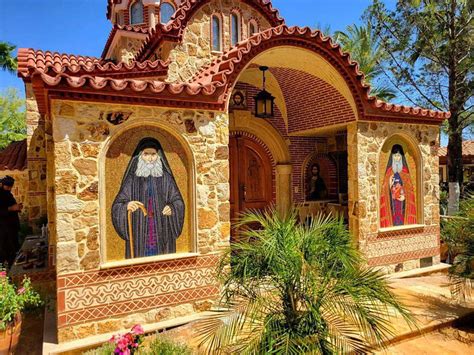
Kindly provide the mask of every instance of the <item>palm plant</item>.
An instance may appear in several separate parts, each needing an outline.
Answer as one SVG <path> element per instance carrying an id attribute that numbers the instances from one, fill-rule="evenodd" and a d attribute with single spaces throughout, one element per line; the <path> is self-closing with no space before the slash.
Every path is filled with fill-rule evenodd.
<path id="1" fill-rule="evenodd" d="M 460 201 L 460 209 L 457 215 L 450 217 L 442 223 L 442 231 L 441 235 L 443 240 L 447 245 L 449 255 L 454 256 L 454 260 L 449 272 L 453 287 L 452 291 L 455 296 L 464 299 L 471 296 L 474 285 L 474 194 Z"/>
<path id="2" fill-rule="evenodd" d="M 17 47 L 6 42 L 0 42 L 0 67 L 4 70 L 13 73 L 16 71 L 17 67 L 17 62 L 16 58 L 12 56 L 12 53 L 16 48 Z"/>
<path id="3" fill-rule="evenodd" d="M 392 333 L 389 314 L 399 314 L 408 322 L 413 322 L 409 312 L 395 297 L 381 273 L 364 267 L 364 262 L 351 240 L 351 236 L 342 221 L 330 217 L 316 216 L 308 226 L 299 224 L 295 210 L 283 218 L 274 209 L 264 212 L 251 212 L 244 214 L 237 226 L 242 238 L 223 258 L 218 273 L 223 284 L 223 297 L 219 308 L 213 310 L 214 314 L 197 324 L 201 345 L 207 353 L 288 354 L 313 353 L 318 354 L 349 352 L 366 352 L 387 340 Z M 259 230 L 246 228 L 257 224 L 261 226 Z"/>
<path id="4" fill-rule="evenodd" d="M 346 31 L 336 31 L 335 36 L 337 42 L 342 46 L 343 50 L 351 54 L 351 58 L 358 62 L 360 71 L 364 72 L 366 82 L 372 85 L 371 94 L 383 100 L 390 100 L 396 97 L 396 92 L 389 86 L 380 84 L 377 80 L 384 74 L 382 66 L 380 64 L 385 56 L 383 49 L 378 42 L 371 25 L 369 23 L 363 26 L 351 25 L 347 26 Z"/>

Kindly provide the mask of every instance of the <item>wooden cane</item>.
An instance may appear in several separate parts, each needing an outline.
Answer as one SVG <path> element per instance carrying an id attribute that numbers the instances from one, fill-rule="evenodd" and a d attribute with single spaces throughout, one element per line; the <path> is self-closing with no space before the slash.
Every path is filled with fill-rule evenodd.
<path id="1" fill-rule="evenodd" d="M 130 250 L 130 254 L 132 259 L 135 258 L 134 251 L 133 232 L 132 219 L 132 215 L 134 211 L 129 210 L 128 213 L 128 224 L 129 232 Z M 145 217 L 147 216 L 147 211 L 145 207 L 143 205 L 139 205 L 139 207 L 142 211 Z"/>

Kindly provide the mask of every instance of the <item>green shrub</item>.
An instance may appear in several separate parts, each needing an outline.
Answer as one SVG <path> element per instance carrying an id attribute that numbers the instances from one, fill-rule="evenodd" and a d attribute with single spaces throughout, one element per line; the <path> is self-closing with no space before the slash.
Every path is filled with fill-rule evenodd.
<path id="1" fill-rule="evenodd" d="M 28 307 L 39 307 L 42 303 L 40 296 L 36 291 L 32 289 L 30 280 L 25 277 L 22 282 L 21 286 L 19 289 L 12 283 L 11 283 L 4 270 L 0 266 L 0 331 L 5 330 L 8 326 L 8 325 L 13 323 L 17 314 L 22 312 Z"/>
<path id="2" fill-rule="evenodd" d="M 442 240 L 447 244 L 449 255 L 454 258 L 453 264 L 449 271 L 453 286 L 453 293 L 462 298 L 470 296 L 474 283 L 474 195 L 471 195 L 460 201 L 460 209 L 458 214 L 443 221 L 441 233 Z"/>
<path id="3" fill-rule="evenodd" d="M 191 350 L 184 344 L 179 344 L 170 339 L 166 336 L 161 335 L 157 335 L 157 338 L 153 340 L 143 353 L 143 354 L 150 355 L 158 354 L 161 355 L 191 355 Z"/>

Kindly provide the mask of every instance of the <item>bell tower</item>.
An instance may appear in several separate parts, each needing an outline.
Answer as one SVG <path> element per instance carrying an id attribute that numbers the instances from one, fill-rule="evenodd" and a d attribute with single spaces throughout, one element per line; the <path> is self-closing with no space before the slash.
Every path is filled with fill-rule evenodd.
<path id="1" fill-rule="evenodd" d="M 155 27 L 159 23 L 164 24 L 168 23 L 179 5 L 181 4 L 182 0 L 108 0 L 107 13 L 107 17 L 114 25 L 125 26 L 136 26 L 150 29 Z"/>

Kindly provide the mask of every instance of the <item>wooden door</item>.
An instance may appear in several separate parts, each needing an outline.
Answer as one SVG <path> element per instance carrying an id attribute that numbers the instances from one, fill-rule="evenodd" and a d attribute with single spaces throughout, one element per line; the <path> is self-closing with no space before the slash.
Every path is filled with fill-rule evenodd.
<path id="1" fill-rule="evenodd" d="M 262 147 L 251 139 L 241 136 L 232 136 L 229 143 L 230 159 L 230 191 L 231 221 L 238 220 L 239 214 L 249 209 L 264 209 L 271 204 L 273 187 L 272 184 L 272 168 L 271 161 L 268 155 Z"/>

